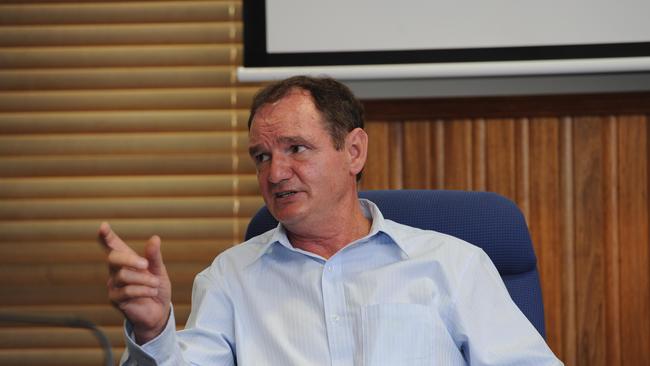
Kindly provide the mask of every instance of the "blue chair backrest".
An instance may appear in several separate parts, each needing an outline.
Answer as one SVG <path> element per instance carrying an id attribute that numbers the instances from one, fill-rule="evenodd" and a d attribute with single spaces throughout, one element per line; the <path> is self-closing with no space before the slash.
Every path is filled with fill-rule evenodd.
<path id="1" fill-rule="evenodd" d="M 482 248 L 489 256 L 498 270 L 513 300 L 544 338 L 545 336 L 544 313 L 541 290 L 536 258 L 525 219 L 519 209 L 513 202 L 498 194 L 487 192 L 432 190 L 378 190 L 360 192 L 359 196 L 370 200 L 378 206 L 385 218 L 414 227 L 450 234 Z M 278 226 L 277 221 L 272 217 L 267 209 L 263 206 L 251 220 L 246 233 L 246 240 Z"/>

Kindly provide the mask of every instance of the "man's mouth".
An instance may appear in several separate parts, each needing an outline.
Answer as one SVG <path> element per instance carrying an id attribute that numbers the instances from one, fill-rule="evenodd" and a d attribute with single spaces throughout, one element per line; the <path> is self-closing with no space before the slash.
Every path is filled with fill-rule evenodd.
<path id="1" fill-rule="evenodd" d="M 274 194 L 275 197 L 278 198 L 285 198 L 293 195 L 297 193 L 296 191 L 282 191 L 284 192 L 279 192 Z"/>

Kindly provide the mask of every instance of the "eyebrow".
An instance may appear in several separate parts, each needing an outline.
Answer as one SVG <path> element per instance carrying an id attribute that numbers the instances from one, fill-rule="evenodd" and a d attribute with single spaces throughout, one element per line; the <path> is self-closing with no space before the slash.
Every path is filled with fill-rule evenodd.
<path id="1" fill-rule="evenodd" d="M 292 145 L 310 145 L 308 141 L 302 137 L 298 136 L 280 136 L 276 141 L 281 144 Z M 261 144 L 260 144 L 249 147 L 249 155 L 252 157 L 264 149 Z"/>
<path id="2" fill-rule="evenodd" d="M 278 139 L 278 142 L 291 145 L 299 144 L 303 145 L 307 145 L 308 141 L 302 137 L 298 136 L 283 136 Z"/>

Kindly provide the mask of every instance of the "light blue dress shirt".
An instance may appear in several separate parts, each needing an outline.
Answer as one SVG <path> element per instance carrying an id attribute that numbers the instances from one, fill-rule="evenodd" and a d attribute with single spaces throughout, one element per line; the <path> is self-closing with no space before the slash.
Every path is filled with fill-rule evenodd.
<path id="1" fill-rule="evenodd" d="M 455 237 L 405 226 L 385 219 L 372 202 L 359 200 L 367 217 L 373 218 L 369 235 L 350 244 L 327 260 L 311 253 L 292 247 L 282 226 L 225 251 L 216 258 L 211 266 L 197 275 L 193 289 L 191 313 L 184 331 L 175 332 L 173 312 L 163 333 L 141 348 L 127 335 L 127 350 L 122 359 L 124 365 L 228 365 L 251 366 L 270 365 L 395 366 L 443 365 L 562 365 L 535 329 L 512 301 L 497 271 L 488 257 L 482 250 Z M 127 322 L 126 334 L 132 333 Z"/>

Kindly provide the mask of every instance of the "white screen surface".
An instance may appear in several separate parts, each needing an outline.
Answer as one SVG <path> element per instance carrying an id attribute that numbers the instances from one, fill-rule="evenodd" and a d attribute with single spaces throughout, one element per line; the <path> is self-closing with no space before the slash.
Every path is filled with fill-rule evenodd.
<path id="1" fill-rule="evenodd" d="M 266 0 L 267 53 L 288 53 L 448 49 L 565 45 L 580 45 L 635 42 L 650 42 L 650 0 L 543 0 L 489 0 L 485 1 L 451 0 L 282 0 Z"/>

